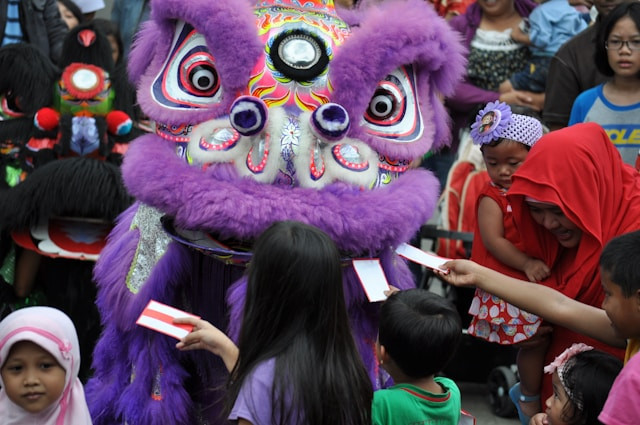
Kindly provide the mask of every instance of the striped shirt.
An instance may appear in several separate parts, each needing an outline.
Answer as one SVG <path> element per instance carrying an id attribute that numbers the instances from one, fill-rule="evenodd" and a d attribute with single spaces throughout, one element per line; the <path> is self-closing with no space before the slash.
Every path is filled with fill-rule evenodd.
<path id="1" fill-rule="evenodd" d="M 24 41 L 24 35 L 20 23 L 20 14 L 19 10 L 20 4 L 20 0 L 8 0 L 7 9 L 7 20 L 5 28 L 4 36 L 2 40 L 2 46 L 14 43 L 18 43 Z"/>

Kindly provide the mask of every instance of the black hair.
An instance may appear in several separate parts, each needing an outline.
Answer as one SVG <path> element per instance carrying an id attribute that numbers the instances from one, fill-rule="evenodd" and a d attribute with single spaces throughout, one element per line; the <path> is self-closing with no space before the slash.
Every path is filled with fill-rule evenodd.
<path id="1" fill-rule="evenodd" d="M 424 289 L 412 289 L 393 293 L 384 303 L 381 308 L 378 341 L 402 372 L 412 378 L 419 378 L 428 377 L 442 371 L 454 355 L 460 341 L 462 333 L 461 318 L 452 302 L 434 293 Z"/>
<path id="2" fill-rule="evenodd" d="M 597 350 L 591 350 L 578 353 L 569 359 L 562 367 L 562 376 L 561 380 L 570 401 L 564 405 L 561 415 L 564 421 L 570 424 L 591 425 L 602 424 L 597 418 L 603 408 L 612 385 L 623 366 L 622 362 L 611 354 Z"/>
<path id="3" fill-rule="evenodd" d="M 52 88 L 55 82 L 59 77 L 60 71 L 43 52 L 32 44 L 26 43 L 3 45 L 0 50 L 0 94 L 6 95 L 9 107 L 16 112 L 21 112 L 27 115 L 33 115 L 42 107 L 51 105 L 53 98 L 53 92 Z"/>
<path id="4" fill-rule="evenodd" d="M 490 141 L 492 142 L 482 144 L 480 147 L 480 150 L 483 154 L 485 146 L 494 147 L 500 144 L 505 141 L 513 143 L 517 143 L 523 145 L 528 152 L 531 148 L 532 147 L 524 143 L 519 142 L 515 140 L 506 138 L 497 138 L 497 139 Z"/>
<path id="5" fill-rule="evenodd" d="M 119 30 L 116 24 L 109 20 L 100 18 L 96 18 L 92 20 L 92 21 L 96 27 L 101 31 L 107 36 L 113 36 L 115 39 L 119 50 L 119 54 L 118 59 L 115 64 L 116 66 L 120 65 L 123 61 L 124 57 L 124 47 L 121 35 Z"/>
<path id="6" fill-rule="evenodd" d="M 91 21 L 77 26 L 68 32 L 64 41 L 61 57 L 59 63 L 60 67 L 64 69 L 72 63 L 78 62 L 86 64 L 91 64 L 99 67 L 111 74 L 115 66 L 112 58 L 110 44 L 108 39 L 99 26 Z M 94 31 L 95 37 L 87 47 L 81 43 L 79 35 L 84 30 Z"/>
<path id="7" fill-rule="evenodd" d="M 275 368 L 272 396 L 272 424 L 304 423 L 312 425 L 323 424 L 369 424 L 371 420 L 372 385 L 351 333 L 344 297 L 340 259 L 337 248 L 327 234 L 318 229 L 298 222 L 284 221 L 275 223 L 262 233 L 255 243 L 253 256 L 248 269 L 247 293 L 238 345 L 239 357 L 229 379 L 226 412 L 230 411 L 246 378 L 250 376 L 256 366 L 275 357 Z"/>
<path id="8" fill-rule="evenodd" d="M 76 3 L 71 0 L 57 0 L 58 3 L 60 3 L 66 7 L 66 9 L 70 11 L 78 21 L 78 24 L 81 24 L 85 21 L 85 17 L 81 10 L 76 4 Z"/>
<path id="9" fill-rule="evenodd" d="M 600 258 L 600 268 L 610 274 L 611 281 L 620 287 L 622 294 L 626 297 L 630 297 L 640 289 L 640 259 L 638 255 L 640 252 L 640 230 L 624 234 L 611 239 L 605 246 L 602 251 Z"/>
<path id="10" fill-rule="evenodd" d="M 640 30 L 640 4 L 636 1 L 627 1 L 618 5 L 610 12 L 606 16 L 600 24 L 598 29 L 595 53 L 594 58 L 597 69 L 604 75 L 610 77 L 615 74 L 609 63 L 607 52 L 605 44 L 615 24 L 621 19 L 628 16 L 634 21 L 636 28 Z M 640 74 L 637 76 L 640 78 Z"/>

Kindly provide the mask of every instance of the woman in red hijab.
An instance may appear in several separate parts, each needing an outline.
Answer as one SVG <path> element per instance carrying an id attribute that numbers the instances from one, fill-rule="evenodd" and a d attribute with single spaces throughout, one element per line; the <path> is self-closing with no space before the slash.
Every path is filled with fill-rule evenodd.
<path id="1" fill-rule="evenodd" d="M 640 174 L 633 168 L 623 163 L 619 154 L 602 128 L 595 123 L 583 123 L 552 132 L 542 137 L 531 150 L 525 162 L 512 177 L 513 183 L 507 194 L 512 206 L 515 220 L 529 255 L 543 260 L 551 269 L 551 276 L 540 283 L 558 290 L 566 295 L 583 303 L 600 307 L 604 297 L 600 282 L 599 257 L 604 245 L 615 236 L 631 231 L 640 229 Z M 545 359 L 547 364 L 574 342 L 583 342 L 611 353 L 622 359 L 624 352 L 556 325 L 551 336 L 552 340 Z M 551 389 L 550 382 L 544 381 L 543 392 Z M 550 394 L 543 394 L 541 399 L 545 400 Z M 545 375 L 545 380 L 550 380 L 550 375 Z"/>

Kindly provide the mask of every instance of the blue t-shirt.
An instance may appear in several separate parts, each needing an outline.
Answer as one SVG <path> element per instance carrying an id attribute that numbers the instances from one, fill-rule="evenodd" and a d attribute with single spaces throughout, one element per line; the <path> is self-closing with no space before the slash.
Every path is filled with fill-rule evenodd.
<path id="1" fill-rule="evenodd" d="M 531 43 L 530 48 L 533 55 L 540 56 L 553 56 L 564 43 L 587 27 L 587 24 L 578 11 L 565 0 L 549 0 L 534 8 L 528 19 L 530 27 L 529 35 Z"/>
<path id="2" fill-rule="evenodd" d="M 624 106 L 614 105 L 603 94 L 603 85 L 599 85 L 580 94 L 576 99 L 573 105 L 568 125 L 584 122 L 595 122 L 602 126 L 621 155 L 624 162 L 630 165 L 634 165 L 640 149 L 640 103 Z"/>

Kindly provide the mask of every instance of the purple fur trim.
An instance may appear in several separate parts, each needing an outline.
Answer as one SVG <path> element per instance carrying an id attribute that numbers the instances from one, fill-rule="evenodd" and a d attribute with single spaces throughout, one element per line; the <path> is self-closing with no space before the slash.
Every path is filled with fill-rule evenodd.
<path id="1" fill-rule="evenodd" d="M 188 164 L 176 156 L 170 144 L 154 135 L 145 135 L 132 144 L 126 155 L 122 168 L 125 183 L 130 192 L 141 201 L 153 206 L 174 217 L 178 225 L 192 229 L 204 229 L 218 233 L 223 239 L 231 237 L 242 240 L 252 240 L 276 220 L 297 220 L 321 228 L 331 236 L 342 250 L 361 255 L 368 252 L 375 253 L 410 239 L 420 226 L 430 218 L 437 200 L 438 182 L 430 171 L 422 170 L 411 170 L 387 187 L 371 190 L 365 190 L 344 184 L 334 184 L 321 190 L 265 185 L 249 179 L 228 180 L 213 166 L 204 171 Z"/>
<path id="2" fill-rule="evenodd" d="M 120 317 L 121 310 L 111 310 L 112 306 L 126 307 L 133 296 L 127 289 L 124 283 L 126 282 L 131 260 L 134 257 L 138 241 L 138 232 L 129 231 L 130 224 L 137 209 L 138 205 L 134 204 L 119 216 L 116 225 L 108 237 L 107 243 L 94 267 L 93 273 L 98 289 L 98 295 L 96 303 L 101 314 L 101 321 L 103 325 L 108 325 Z"/>
<path id="3" fill-rule="evenodd" d="M 153 0 L 152 5 L 152 15 L 155 25 L 146 25 L 140 35 L 139 40 L 131 54 L 129 69 L 132 80 L 139 86 L 138 99 L 143 111 L 158 122 L 169 124 L 197 123 L 220 116 L 226 115 L 236 93 L 245 90 L 251 71 L 264 49 L 258 38 L 253 11 L 248 2 L 244 1 L 176 0 Z M 205 36 L 209 49 L 215 60 L 216 68 L 222 83 L 222 89 L 227 93 L 221 103 L 204 108 L 191 108 L 184 110 L 164 108 L 156 104 L 151 97 L 152 82 L 161 70 L 168 55 L 174 33 L 174 20 L 181 20 L 190 24 L 200 33 Z M 212 16 L 225 18 L 211 19 Z M 154 9 L 153 4 L 159 4 Z"/>
<path id="4" fill-rule="evenodd" d="M 104 319 L 111 312 L 112 321 L 104 323 L 105 331 L 95 350 L 94 368 L 97 372 L 87 385 L 87 398 L 92 411 L 100 411 L 100 407 L 109 406 L 110 414 L 104 414 L 106 424 L 113 423 L 113 417 L 125 418 L 131 424 L 159 425 L 166 423 L 184 424 L 193 423 L 190 414 L 193 405 L 183 383 L 188 374 L 180 364 L 180 352 L 174 348 L 175 342 L 170 338 L 135 325 L 135 321 L 148 302 L 153 299 L 172 305 L 178 304 L 175 294 L 182 281 L 178 277 L 189 263 L 184 254 L 188 250 L 173 244 L 154 269 L 150 277 L 138 294 L 131 294 L 122 280 L 114 285 L 106 286 L 104 267 L 96 271 L 100 287 L 98 301 Z M 160 364 L 162 368 L 161 388 L 162 403 L 151 397 L 151 387 Z M 111 267 L 119 268 L 119 272 L 111 275 L 122 274 L 129 266 L 131 257 L 128 262 L 110 263 Z M 135 378 L 132 384 L 128 382 L 135 369 Z M 119 303 L 124 298 L 128 303 Z M 101 257 L 99 262 L 108 260 Z"/>
<path id="5" fill-rule="evenodd" d="M 96 424 L 113 424 L 116 418 L 125 419 L 131 424 L 195 424 L 194 411 L 201 409 L 210 420 L 218 418 L 220 404 L 215 402 L 220 395 L 210 390 L 219 387 L 227 377 L 224 367 L 218 358 L 205 351 L 182 353 L 176 350 L 172 339 L 135 325 L 137 317 L 151 299 L 191 311 L 200 315 L 221 328 L 225 327 L 224 291 L 229 284 L 224 277 L 232 279 L 242 272 L 173 242 L 154 267 L 144 286 L 134 295 L 125 285 L 128 272 L 135 254 L 139 235 L 139 229 L 130 229 L 138 204 L 122 214 L 95 268 L 95 277 L 99 287 L 97 303 L 102 314 L 104 332 L 95 349 L 94 375 L 87 385 L 87 399 Z M 160 386 L 162 401 L 153 400 L 150 391 L 160 364 L 161 368 Z M 203 388 L 185 387 L 186 376 L 195 372 Z M 136 374 L 133 383 L 129 383 L 133 370 Z M 185 363 L 192 365 L 191 371 L 184 368 Z M 201 403 L 196 409 L 194 402 Z"/>
<path id="6" fill-rule="evenodd" d="M 175 347 L 175 341 L 169 337 L 146 329 L 140 328 L 133 333 L 140 333 L 136 338 L 132 337 L 128 352 L 135 367 L 135 380 L 121 392 L 118 402 L 120 412 L 129 424 L 161 425 L 169 423 L 174 424 L 184 424 L 195 423 L 191 410 L 192 404 L 189 395 L 184 387 L 184 381 L 187 377 L 187 373 L 180 365 L 179 352 Z M 162 365 L 161 376 L 161 382 L 162 400 L 152 400 L 149 384 L 153 383 L 160 364 Z"/>
<path id="7" fill-rule="evenodd" d="M 114 417 L 124 417 L 132 424 L 162 424 L 166 420 L 172 423 L 191 423 L 187 413 L 190 409 L 189 397 L 183 387 L 183 381 L 187 375 L 175 357 L 179 354 L 171 344 L 171 350 L 165 345 L 156 346 L 151 343 L 156 336 L 151 332 L 135 325 L 135 321 L 150 299 L 172 304 L 178 276 L 188 264 L 183 247 L 172 245 L 154 268 L 149 279 L 138 294 L 132 294 L 125 284 L 138 239 L 138 230 L 130 230 L 130 223 L 137 208 L 136 204 L 124 213 L 109 238 L 109 242 L 101 254 L 94 271 L 99 290 L 97 300 L 105 330 L 95 349 L 94 368 L 96 372 L 93 378 L 88 382 L 86 392 L 91 411 L 106 424 L 112 423 Z M 168 418 L 156 412 L 162 404 L 152 399 L 149 386 L 153 379 L 158 364 L 163 364 L 163 396 L 166 404 L 172 407 Z M 133 365 L 137 376 L 132 384 L 128 385 Z"/>
<path id="8" fill-rule="evenodd" d="M 377 151 L 395 158 L 415 158 L 431 148 L 432 139 L 440 146 L 448 141 L 448 117 L 437 95 L 450 95 L 464 72 L 464 50 L 459 41 L 459 36 L 438 16 L 430 5 L 421 0 L 387 1 L 366 11 L 360 26 L 353 29 L 353 34 L 337 52 L 331 64 L 330 77 L 335 90 L 332 100 L 346 108 L 352 117 L 362 117 L 378 82 L 400 65 L 417 64 L 419 97 L 426 127 L 424 136 L 417 142 L 405 144 L 388 142 L 366 134 L 354 126 L 352 133 L 368 143 Z"/>
<path id="9" fill-rule="evenodd" d="M 85 386 L 86 399 L 94 425 L 106 425 L 115 423 L 117 405 L 115 403 L 124 387 L 128 385 L 131 375 L 130 363 L 122 359 L 122 351 L 115 348 L 119 346 L 123 347 L 128 341 L 128 337 L 124 335 L 114 326 L 109 326 L 104 329 L 94 349 L 93 358 L 93 364 L 94 374 Z"/>

